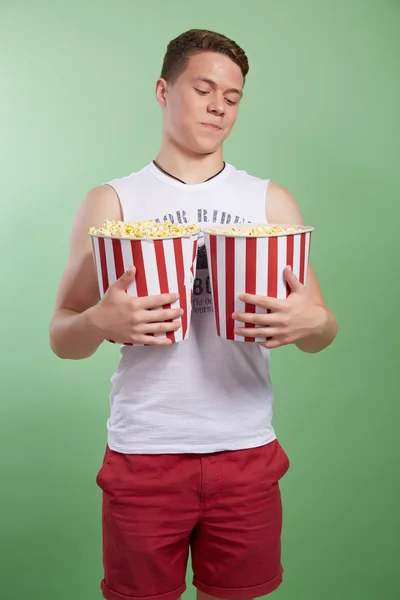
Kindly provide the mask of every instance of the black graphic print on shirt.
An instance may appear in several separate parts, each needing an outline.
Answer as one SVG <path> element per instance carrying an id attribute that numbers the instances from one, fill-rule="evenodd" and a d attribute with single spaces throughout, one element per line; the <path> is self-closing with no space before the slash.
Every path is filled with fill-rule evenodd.
<path id="1" fill-rule="evenodd" d="M 233 215 L 227 211 L 219 210 L 210 210 L 202 208 L 198 208 L 196 211 L 196 220 L 199 225 L 222 225 L 243 223 L 251 221 L 237 215 Z M 163 217 L 154 219 L 158 223 L 169 221 L 172 223 L 188 223 L 189 221 L 186 210 L 179 210 L 172 213 L 165 214 Z M 207 256 L 204 241 L 204 237 L 202 234 L 199 239 L 198 248 L 197 261 L 196 268 L 199 270 L 208 269 Z"/>
<path id="2" fill-rule="evenodd" d="M 209 274 L 207 257 L 203 234 L 199 237 L 195 279 L 193 286 L 193 299 L 192 310 L 194 314 L 201 315 L 213 313 L 213 308 L 210 279 Z M 236 215 L 224 210 L 210 210 L 202 208 L 195 209 L 196 218 L 191 221 L 185 210 L 179 210 L 172 213 L 168 213 L 154 220 L 159 223 L 167 221 L 182 224 L 192 222 L 197 222 L 200 226 L 234 224 L 250 222 L 247 218 Z"/>

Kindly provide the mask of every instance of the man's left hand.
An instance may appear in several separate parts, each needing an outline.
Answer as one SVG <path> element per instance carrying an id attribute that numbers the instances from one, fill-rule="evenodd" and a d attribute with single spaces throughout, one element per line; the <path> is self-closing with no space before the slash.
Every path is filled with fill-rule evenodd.
<path id="1" fill-rule="evenodd" d="M 241 327 L 234 330 L 235 334 L 245 337 L 255 337 L 259 338 L 266 337 L 267 341 L 259 344 L 269 349 L 295 343 L 316 333 L 324 327 L 327 317 L 326 312 L 323 307 L 315 304 L 312 300 L 305 286 L 297 278 L 288 265 L 284 272 L 286 281 L 290 288 L 290 294 L 287 299 L 278 299 L 259 295 L 245 294 L 240 295 L 239 299 L 245 303 L 257 306 L 268 311 L 268 313 L 233 313 L 233 319 L 242 323 L 254 324 L 256 327 Z"/>

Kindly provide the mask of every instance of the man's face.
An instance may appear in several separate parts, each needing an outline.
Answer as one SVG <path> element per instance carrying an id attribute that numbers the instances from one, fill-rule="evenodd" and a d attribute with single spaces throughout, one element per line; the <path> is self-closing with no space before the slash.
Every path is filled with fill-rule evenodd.
<path id="1" fill-rule="evenodd" d="M 171 84 L 165 83 L 162 79 L 157 86 L 157 98 L 164 110 L 164 124 L 167 135 L 184 148 L 195 153 L 207 154 L 215 152 L 220 148 L 223 141 L 228 137 L 237 118 L 238 106 L 242 93 L 244 82 L 240 68 L 229 58 L 221 54 L 213 52 L 202 52 L 191 57 L 186 68 L 176 81 Z"/>

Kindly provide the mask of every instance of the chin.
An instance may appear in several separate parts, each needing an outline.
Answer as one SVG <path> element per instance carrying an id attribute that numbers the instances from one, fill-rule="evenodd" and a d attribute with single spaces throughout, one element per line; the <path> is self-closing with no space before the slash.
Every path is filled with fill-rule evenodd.
<path id="1" fill-rule="evenodd" d="M 192 150 L 199 154 L 212 154 L 220 150 L 223 142 L 223 140 L 217 141 L 219 142 L 214 141 L 196 140 L 191 146 Z"/>
<path id="2" fill-rule="evenodd" d="M 180 148 L 195 154 L 202 155 L 214 154 L 220 150 L 224 139 L 211 139 L 203 137 L 191 136 L 181 137 L 181 139 L 177 135 L 174 139 L 175 145 Z"/>
<path id="3" fill-rule="evenodd" d="M 199 148 L 196 150 L 195 151 L 199 154 L 207 155 L 216 153 L 217 152 L 221 149 L 222 144 L 217 145 L 219 146 L 207 147 L 203 147 Z"/>

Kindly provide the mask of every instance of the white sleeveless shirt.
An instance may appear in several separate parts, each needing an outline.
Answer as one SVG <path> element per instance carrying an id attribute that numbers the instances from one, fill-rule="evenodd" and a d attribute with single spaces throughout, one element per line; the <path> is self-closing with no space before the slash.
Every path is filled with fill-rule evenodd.
<path id="1" fill-rule="evenodd" d="M 166 347 L 136 346 L 121 346 L 121 356 L 119 364 L 111 379 L 110 414 L 107 424 L 108 442 L 111 449 L 123 453 L 155 454 L 160 453 L 204 453 L 251 448 L 263 445 L 275 439 L 272 421 L 273 394 L 270 378 L 270 352 L 258 344 L 220 339 L 217 335 L 212 303 L 204 241 L 202 237 L 199 242 L 190 334 L 187 340 Z M 206 182 L 198 184 L 185 184 L 165 174 L 151 162 L 138 172 L 107 182 L 118 194 L 122 210 L 122 218 L 126 221 L 148 220 L 198 223 L 200 227 L 208 225 L 247 222 L 266 222 L 265 199 L 268 181 L 250 175 L 229 164 L 217 175 Z"/>

